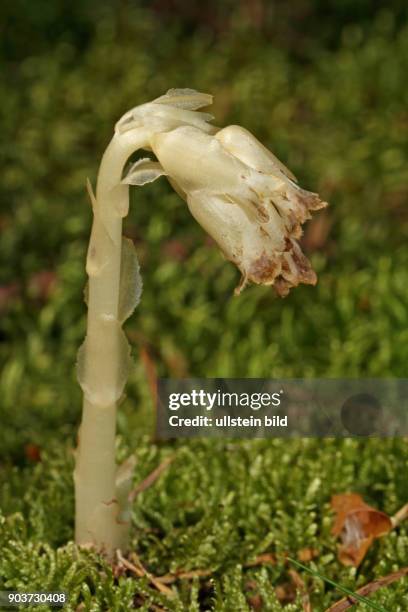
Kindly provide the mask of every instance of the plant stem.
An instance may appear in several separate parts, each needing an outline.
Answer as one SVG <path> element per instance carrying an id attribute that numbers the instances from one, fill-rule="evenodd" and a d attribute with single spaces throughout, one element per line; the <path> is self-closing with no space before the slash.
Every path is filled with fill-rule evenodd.
<path id="1" fill-rule="evenodd" d="M 83 416 L 79 434 L 74 476 L 76 503 L 76 543 L 85 546 L 92 546 L 111 557 L 116 548 L 124 549 L 128 538 L 129 522 L 126 512 L 126 492 L 123 488 L 123 473 L 118 475 L 115 459 L 115 440 L 117 403 L 122 394 L 129 368 L 129 347 L 122 331 L 119 313 L 120 283 L 122 240 L 122 217 L 128 213 L 129 186 L 121 184 L 123 167 L 131 154 L 139 148 L 148 146 L 148 132 L 144 129 L 134 129 L 121 134 L 115 134 L 107 148 L 102 159 L 98 175 L 96 195 L 92 202 L 94 216 L 86 266 L 89 279 L 87 333 L 85 341 L 78 354 L 78 378 L 84 393 Z"/>

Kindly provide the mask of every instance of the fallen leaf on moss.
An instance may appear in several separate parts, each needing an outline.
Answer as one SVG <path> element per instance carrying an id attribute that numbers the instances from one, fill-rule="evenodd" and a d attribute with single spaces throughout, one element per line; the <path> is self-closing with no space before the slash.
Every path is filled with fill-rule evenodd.
<path id="1" fill-rule="evenodd" d="M 392 529 L 392 521 L 388 515 L 366 504 L 360 495 L 352 493 L 346 493 L 333 496 L 331 501 L 331 505 L 336 514 L 334 525 L 332 531 L 333 535 L 340 537 L 341 543 L 338 554 L 340 562 L 345 565 L 351 565 L 356 567 L 361 563 L 374 539 L 386 534 Z"/>

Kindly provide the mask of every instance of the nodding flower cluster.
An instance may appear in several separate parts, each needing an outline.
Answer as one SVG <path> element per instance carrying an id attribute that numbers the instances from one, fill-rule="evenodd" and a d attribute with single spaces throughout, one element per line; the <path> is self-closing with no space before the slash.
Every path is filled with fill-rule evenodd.
<path id="1" fill-rule="evenodd" d="M 311 217 L 311 212 L 327 206 L 316 194 L 299 187 L 293 174 L 245 128 L 234 125 L 222 129 L 211 125 L 212 116 L 196 110 L 212 103 L 212 96 L 189 89 L 172 89 L 156 100 L 136 107 L 124 115 L 115 126 L 117 137 L 135 128 L 148 128 L 149 149 L 155 154 L 158 162 L 145 158 L 135 162 L 122 182 L 131 185 L 143 185 L 165 175 L 176 191 L 186 202 L 193 216 L 217 243 L 227 259 L 235 263 L 243 275 L 235 293 L 239 294 L 248 282 L 274 286 L 279 295 L 286 296 L 291 288 L 301 283 L 315 284 L 317 279 L 309 261 L 302 252 L 297 241 L 302 233 L 302 224 Z"/>

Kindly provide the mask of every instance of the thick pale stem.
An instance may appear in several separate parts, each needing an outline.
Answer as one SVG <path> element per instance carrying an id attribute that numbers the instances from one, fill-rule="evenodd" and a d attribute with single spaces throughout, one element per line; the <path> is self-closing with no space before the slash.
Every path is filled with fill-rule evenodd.
<path id="1" fill-rule="evenodd" d="M 139 148 L 148 147 L 148 132 L 144 129 L 135 129 L 122 134 L 115 135 L 106 150 L 101 163 L 98 176 L 96 196 L 93 202 L 94 217 L 87 259 L 87 271 L 89 278 L 87 335 L 78 357 L 78 377 L 84 393 L 83 417 L 79 434 L 74 476 L 76 500 L 76 542 L 80 545 L 95 547 L 110 556 L 116 548 L 125 548 L 129 524 L 125 508 L 120 505 L 124 497 L 123 474 L 118 475 L 115 460 L 116 407 L 122 393 L 127 376 L 126 365 L 129 358 L 127 343 L 122 331 L 118 315 L 122 240 L 122 217 L 128 213 L 128 186 L 121 184 L 123 167 L 131 154 Z"/>

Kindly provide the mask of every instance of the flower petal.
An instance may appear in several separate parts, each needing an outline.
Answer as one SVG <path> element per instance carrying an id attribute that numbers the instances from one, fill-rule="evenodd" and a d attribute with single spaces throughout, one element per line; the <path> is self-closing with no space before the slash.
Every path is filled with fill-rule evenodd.
<path id="1" fill-rule="evenodd" d="M 282 174 L 292 180 L 297 182 L 296 178 L 290 170 L 270 151 L 247 130 L 241 126 L 233 125 L 222 129 L 217 133 L 216 137 L 222 144 L 226 150 L 252 168 L 264 173 L 281 175 Z"/>
<path id="2" fill-rule="evenodd" d="M 185 192 L 207 188 L 217 193 L 227 193 L 242 190 L 244 194 L 249 195 L 244 179 L 248 174 L 248 167 L 239 160 L 228 153 L 214 136 L 205 133 L 196 127 L 184 125 L 168 132 L 155 134 L 151 139 L 151 146 L 157 158 L 168 173 Z"/>
<path id="3" fill-rule="evenodd" d="M 190 88 L 182 88 L 180 89 L 170 89 L 163 95 L 153 101 L 154 104 L 164 104 L 188 110 L 194 111 L 202 107 L 208 106 L 213 103 L 213 95 L 202 93 Z"/>
<path id="4" fill-rule="evenodd" d="M 167 174 L 159 163 L 153 161 L 148 158 L 143 158 L 134 163 L 125 177 L 121 182 L 124 184 L 139 186 L 143 186 L 147 183 L 152 182 L 162 176 Z"/>
<path id="5" fill-rule="evenodd" d="M 129 111 L 119 119 L 115 126 L 115 132 L 118 136 L 130 130 L 143 126 L 147 127 L 152 134 L 173 130 L 181 126 L 188 125 L 194 126 L 200 130 L 211 134 L 215 133 L 220 129 L 209 124 L 214 118 L 211 114 L 194 111 L 165 104 L 151 102 L 135 107 Z"/>
<path id="6" fill-rule="evenodd" d="M 311 218 L 311 211 L 317 210 L 326 207 L 327 203 L 321 200 L 318 194 L 307 191 L 290 181 L 285 177 L 281 180 L 270 175 L 266 175 L 252 171 L 249 181 L 249 185 L 264 208 L 269 211 L 271 206 L 276 208 L 284 221 L 289 237 L 298 238 L 302 235 L 301 225 L 307 220 Z"/>

